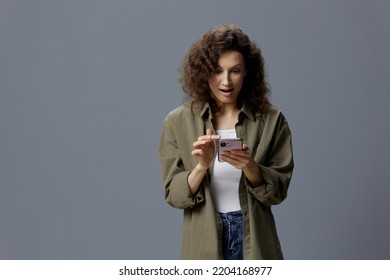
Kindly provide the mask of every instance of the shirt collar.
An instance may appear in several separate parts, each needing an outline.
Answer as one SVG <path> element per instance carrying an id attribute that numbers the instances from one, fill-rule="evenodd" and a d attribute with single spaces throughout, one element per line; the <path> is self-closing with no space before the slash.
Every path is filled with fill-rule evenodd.
<path id="1" fill-rule="evenodd" d="M 246 103 L 244 103 L 240 110 L 239 115 L 239 119 L 241 115 L 244 115 L 253 121 L 255 120 L 255 117 L 251 111 L 249 107 Z M 210 103 L 205 103 L 201 109 L 200 112 L 200 116 L 204 118 L 211 118 L 212 116 L 211 108 L 209 104 Z"/>
<path id="2" fill-rule="evenodd" d="M 211 108 L 208 102 L 206 102 L 203 106 L 200 111 L 200 116 L 206 118 L 206 117 L 210 117 L 211 115 Z"/>
<path id="3" fill-rule="evenodd" d="M 250 108 L 247 103 L 244 103 L 242 107 L 241 108 L 239 115 L 246 115 L 250 120 L 255 121 L 255 116 L 250 109 Z"/>

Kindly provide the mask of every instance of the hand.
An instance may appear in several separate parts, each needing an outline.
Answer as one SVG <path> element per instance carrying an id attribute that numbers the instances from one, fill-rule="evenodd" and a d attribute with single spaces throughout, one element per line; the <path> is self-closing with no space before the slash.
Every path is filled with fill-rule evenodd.
<path id="1" fill-rule="evenodd" d="M 250 153 L 249 148 L 245 143 L 242 150 L 238 150 L 224 151 L 220 156 L 222 160 L 230 164 L 236 168 L 240 170 L 244 170 L 247 166 L 254 163 L 256 164 L 252 158 Z"/>
<path id="2" fill-rule="evenodd" d="M 246 177 L 251 183 L 254 186 L 258 186 L 264 183 L 264 181 L 261 172 L 260 167 L 257 163 L 252 157 L 248 146 L 245 143 L 242 150 L 238 150 L 226 151 L 221 155 L 221 159 L 230 164 L 236 168 L 243 171 Z"/>
<path id="3" fill-rule="evenodd" d="M 198 157 L 199 161 L 199 167 L 204 170 L 208 169 L 212 163 L 214 159 L 215 153 L 215 145 L 214 140 L 217 140 L 221 137 L 218 135 L 212 135 L 211 129 L 207 129 L 206 134 L 198 137 L 197 141 L 194 142 L 193 145 L 195 149 L 191 152 L 192 155 Z"/>

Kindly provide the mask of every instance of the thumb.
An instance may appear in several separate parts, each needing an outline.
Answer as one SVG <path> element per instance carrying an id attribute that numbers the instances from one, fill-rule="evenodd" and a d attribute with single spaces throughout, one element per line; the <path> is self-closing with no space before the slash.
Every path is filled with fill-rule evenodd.
<path id="1" fill-rule="evenodd" d="M 206 135 L 212 135 L 212 133 L 211 129 L 207 129 L 206 131 Z"/>

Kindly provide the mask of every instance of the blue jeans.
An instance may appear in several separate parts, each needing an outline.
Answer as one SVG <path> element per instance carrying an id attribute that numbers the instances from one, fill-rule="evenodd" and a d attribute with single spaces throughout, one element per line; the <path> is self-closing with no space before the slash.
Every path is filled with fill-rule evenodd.
<path id="1" fill-rule="evenodd" d="M 235 211 L 233 212 L 223 213 L 219 213 L 223 224 L 223 236 L 222 240 L 223 244 L 223 254 L 225 260 L 243 260 L 243 220 L 241 211 Z"/>

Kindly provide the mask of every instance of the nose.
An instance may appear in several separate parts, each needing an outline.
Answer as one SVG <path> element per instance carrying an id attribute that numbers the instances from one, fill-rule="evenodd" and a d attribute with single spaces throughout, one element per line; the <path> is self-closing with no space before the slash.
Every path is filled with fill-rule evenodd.
<path id="1" fill-rule="evenodd" d="M 231 84 L 231 79 L 229 73 L 229 72 L 225 73 L 224 72 L 222 79 L 222 85 L 225 86 L 230 86 Z"/>

